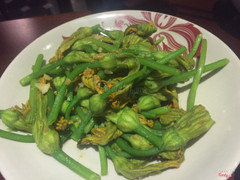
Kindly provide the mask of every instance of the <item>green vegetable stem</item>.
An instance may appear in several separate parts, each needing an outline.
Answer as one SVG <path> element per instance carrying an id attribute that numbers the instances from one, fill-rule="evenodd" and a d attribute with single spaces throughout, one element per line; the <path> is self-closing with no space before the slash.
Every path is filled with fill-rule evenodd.
<path id="1" fill-rule="evenodd" d="M 187 57 L 192 58 L 193 58 L 197 51 L 202 40 L 202 34 L 201 33 L 197 35 L 194 42 L 193 46 L 191 50 L 187 56 Z"/>
<path id="2" fill-rule="evenodd" d="M 162 150 L 156 147 L 151 147 L 153 148 L 142 150 L 144 149 L 138 149 L 131 146 L 123 139 L 122 138 L 118 138 L 116 141 L 117 145 L 123 150 L 126 151 L 126 152 L 134 157 L 148 157 L 156 155 L 162 151 Z"/>
<path id="3" fill-rule="evenodd" d="M 206 59 L 207 47 L 207 40 L 205 39 L 202 40 L 202 45 L 200 58 L 199 63 L 196 70 L 197 70 L 196 74 L 194 76 L 191 88 L 190 89 L 189 96 L 188 94 L 187 106 L 187 110 L 189 110 L 194 106 L 196 95 L 197 89 L 200 82 L 201 77 L 203 72 L 203 68 L 205 64 Z"/>
<path id="4" fill-rule="evenodd" d="M 0 137 L 3 138 L 11 140 L 20 142 L 31 143 L 35 142 L 33 136 L 31 135 L 24 135 L 11 132 L 5 131 L 0 129 Z"/>
<path id="5" fill-rule="evenodd" d="M 173 76 L 166 79 L 160 82 L 160 86 L 162 87 L 186 81 L 187 80 L 195 75 L 197 71 L 196 69 L 192 70 L 191 70 L 178 75 Z M 219 60 L 210 64 L 206 65 L 203 66 L 203 73 L 204 73 L 218 69 L 225 66 L 229 63 L 229 60 L 225 58 L 220 60 Z"/>
<path id="6" fill-rule="evenodd" d="M 81 122 L 77 128 L 73 133 L 71 136 L 72 139 L 76 141 L 78 141 L 81 137 L 84 132 L 84 129 L 92 117 L 91 111 L 88 111 L 86 115 L 83 117 Z M 81 111 L 80 107 L 77 107 L 77 112 Z"/>
<path id="7" fill-rule="evenodd" d="M 151 119 L 155 119 L 159 116 L 163 114 L 165 114 L 169 112 L 169 110 L 168 106 L 163 106 L 161 107 L 157 107 L 159 108 L 152 109 L 148 111 L 141 111 L 141 114 L 145 116 L 146 118 Z"/>
<path id="8" fill-rule="evenodd" d="M 56 97 L 52 108 L 49 114 L 47 122 L 50 125 L 55 122 L 58 116 L 58 114 L 61 108 L 64 98 L 65 93 L 68 87 L 75 78 L 87 68 L 95 68 L 100 67 L 100 65 L 99 61 L 94 61 L 96 62 L 82 64 L 77 66 L 69 75 L 65 81 L 61 86 L 59 89 L 58 93 Z"/>
<path id="9" fill-rule="evenodd" d="M 69 156 L 64 152 L 60 149 L 57 149 L 52 155 L 54 158 L 62 164 L 64 165 L 82 177 L 87 180 L 99 180 L 102 178 L 99 175 L 87 168 L 81 164 L 80 163 Z"/>
<path id="10" fill-rule="evenodd" d="M 160 44 L 164 39 L 164 37 L 162 36 L 158 38 L 154 43 L 156 45 Z"/>
<path id="11" fill-rule="evenodd" d="M 99 156 L 100 160 L 101 170 L 101 174 L 102 176 L 106 176 L 108 173 L 108 169 L 107 158 L 106 153 L 104 147 L 103 147 L 99 145 L 98 146 Z"/>
<path id="12" fill-rule="evenodd" d="M 175 51 L 170 52 L 166 55 L 162 57 L 162 55 L 161 51 L 156 52 L 155 51 L 154 56 L 159 64 L 165 64 L 171 60 L 174 59 L 187 51 L 186 47 L 184 46 L 181 47 Z M 159 55 L 160 53 L 160 57 Z"/>
<path id="13" fill-rule="evenodd" d="M 178 69 L 171 67 L 161 64 L 158 63 L 150 60 L 149 59 L 139 58 L 138 59 L 140 63 L 141 64 L 148 67 L 152 68 L 152 69 L 160 71 L 168 74 L 175 75 L 180 74 L 180 71 Z"/>
<path id="14" fill-rule="evenodd" d="M 30 83 L 31 81 L 32 80 L 38 78 L 44 74 L 47 74 L 45 73 L 49 72 L 59 66 L 63 65 L 66 62 L 62 60 L 61 60 L 59 61 L 58 61 L 54 63 L 43 66 L 40 70 L 33 72 L 30 74 L 24 77 L 20 80 L 20 84 L 23 86 L 24 86 Z"/>
<path id="15" fill-rule="evenodd" d="M 70 103 L 67 108 L 65 114 L 65 119 L 69 120 L 70 118 L 70 114 L 72 110 L 72 109 L 79 101 L 83 99 L 88 98 L 94 93 L 87 88 L 80 88 L 77 90 L 77 94 Z"/>

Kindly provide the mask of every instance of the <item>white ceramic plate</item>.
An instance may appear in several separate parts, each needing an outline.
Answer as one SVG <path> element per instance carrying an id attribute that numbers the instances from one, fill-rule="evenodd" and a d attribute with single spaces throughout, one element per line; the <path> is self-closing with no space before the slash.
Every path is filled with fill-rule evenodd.
<path id="1" fill-rule="evenodd" d="M 155 34 L 156 38 L 159 34 L 166 37 L 164 41 L 164 46 L 159 47 L 165 49 L 175 49 L 183 45 L 189 48 L 192 44 L 195 37 L 200 31 L 208 41 L 207 62 L 208 63 L 225 58 L 231 59 L 229 65 L 224 68 L 209 79 L 201 83 L 198 89 L 196 103 L 204 105 L 209 111 L 216 123 L 201 139 L 192 146 L 186 150 L 185 159 L 180 168 L 168 170 L 159 175 L 153 176 L 145 179 L 184 180 L 205 180 L 226 179 L 223 175 L 230 175 L 239 163 L 240 157 L 239 151 L 240 147 L 239 135 L 240 123 L 239 119 L 240 113 L 240 65 L 239 60 L 227 45 L 211 33 L 200 27 L 182 19 L 163 14 L 151 12 L 133 11 L 115 11 L 91 15 L 71 21 L 53 29 L 40 37 L 33 42 L 20 53 L 9 66 L 1 77 L 0 84 L 0 109 L 4 109 L 14 105 L 24 103 L 28 98 L 29 87 L 21 87 L 19 83 L 19 79 L 31 72 L 31 66 L 39 53 L 43 53 L 46 60 L 53 56 L 55 51 L 62 40 L 62 36 L 68 36 L 81 26 L 91 26 L 99 23 L 105 28 L 113 29 L 111 28 L 123 29 L 129 24 L 152 21 L 158 26 L 161 31 Z M 0 171 L 7 180 L 22 180 L 43 179 L 49 180 L 56 179 L 61 180 L 72 179 L 81 179 L 80 177 L 50 157 L 40 152 L 37 148 L 35 144 L 25 144 L 7 140 L 0 138 Z M 100 169 L 98 153 L 91 149 L 85 150 L 78 150 L 75 142 L 70 141 L 65 144 L 63 149 L 71 156 L 94 171 L 100 174 Z M 111 162 L 109 162 L 109 175 L 101 179 L 125 179 L 121 176 L 117 175 Z M 188 90 L 180 94 L 180 103 L 185 109 Z M 5 125 L 1 123 L 0 128 L 7 129 Z"/>

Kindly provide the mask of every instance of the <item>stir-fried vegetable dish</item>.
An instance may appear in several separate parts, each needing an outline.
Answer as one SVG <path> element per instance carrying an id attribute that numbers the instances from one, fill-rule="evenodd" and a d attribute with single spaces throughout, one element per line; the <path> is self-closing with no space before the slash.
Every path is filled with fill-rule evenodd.
<path id="1" fill-rule="evenodd" d="M 151 22 L 128 26 L 125 31 L 103 29 L 99 24 L 92 27 L 81 27 L 70 36 L 62 41 L 55 54 L 49 61 L 45 62 L 43 55 L 39 54 L 32 68 L 32 72 L 20 80 L 21 85 L 30 87 L 29 99 L 20 107 L 16 105 L 4 110 L 0 110 L 0 116 L 3 123 L 12 131 L 18 131 L 29 132 L 25 136 L 9 131 L 0 130 L 0 137 L 22 142 L 35 142 L 38 148 L 44 153 L 51 156 L 84 178 L 92 180 L 99 179 L 108 174 L 108 159 L 112 159 L 116 172 L 128 179 L 135 179 L 158 174 L 167 169 L 179 167 L 184 160 L 184 154 L 189 141 L 193 141 L 205 133 L 216 123 L 202 104 L 195 104 L 196 93 L 201 78 L 204 73 L 215 70 L 224 66 L 228 63 L 229 59 L 222 59 L 210 64 L 206 64 L 207 41 L 202 34 L 198 35 L 192 48 L 189 52 L 184 46 L 174 51 L 159 51 L 157 45 L 163 40 L 162 36 L 155 43 L 150 36 L 158 30 Z M 99 153 L 99 164 L 102 172 L 94 172 L 70 157 L 62 149 L 64 143 L 69 140 L 75 141 L 78 147 L 87 148 L 95 147 Z M 186 82 L 192 82 L 187 101 L 187 107 L 179 107 L 178 84 Z M 197 49 L 201 50 L 200 57 L 196 56 Z"/>

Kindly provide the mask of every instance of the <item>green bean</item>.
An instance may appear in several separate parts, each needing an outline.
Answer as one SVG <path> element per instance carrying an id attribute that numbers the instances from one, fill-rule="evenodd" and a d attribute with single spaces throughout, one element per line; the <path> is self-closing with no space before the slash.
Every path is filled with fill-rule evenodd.
<path id="1" fill-rule="evenodd" d="M 166 130 L 160 129 L 161 130 L 157 129 L 149 128 L 148 126 L 144 126 L 144 128 L 145 128 L 151 132 L 153 134 L 157 136 L 158 136 L 162 137 L 165 131 Z"/>
<path id="2" fill-rule="evenodd" d="M 162 65 L 166 64 L 166 63 L 182 54 L 182 53 L 186 52 L 187 48 L 186 50 L 186 46 L 185 48 L 184 46 L 180 48 L 175 51 L 172 52 L 168 54 L 162 58 L 156 60 L 156 62 Z M 152 69 L 147 69 L 145 73 L 145 75 L 138 79 L 137 80 L 138 82 L 149 75 L 152 71 Z M 149 51 L 148 53 L 150 53 Z"/>
<path id="3" fill-rule="evenodd" d="M 73 132 L 69 129 L 65 130 L 61 135 L 60 133 L 60 146 L 64 146 L 62 145 L 71 137 L 72 133 Z"/>
<path id="4" fill-rule="evenodd" d="M 35 142 L 35 141 L 32 135 L 23 135 L 10 132 L 6 131 L 0 129 L 0 137 L 10 140 L 21 142 L 31 143 Z"/>
<path id="5" fill-rule="evenodd" d="M 96 53 L 96 52 L 91 45 L 85 44 L 86 45 L 82 45 L 83 50 L 88 53 Z"/>
<path id="6" fill-rule="evenodd" d="M 39 54 L 36 60 L 34 66 L 33 64 L 32 71 L 34 72 L 38 71 L 41 67 L 43 62 L 43 54 Z"/>
<path id="7" fill-rule="evenodd" d="M 30 74 L 21 79 L 20 82 L 21 85 L 24 86 L 30 83 L 31 80 L 34 79 L 38 78 L 44 74 L 54 69 L 59 66 L 63 65 L 65 62 L 63 60 L 59 60 L 61 61 L 58 61 L 54 63 L 47 66 L 47 65 L 43 67 L 39 70 L 35 72 L 33 72 Z"/>
<path id="8" fill-rule="evenodd" d="M 52 76 L 56 76 L 64 74 L 64 68 L 62 67 L 58 67 L 48 72 L 49 75 Z"/>
<path id="9" fill-rule="evenodd" d="M 104 176 L 108 174 L 108 166 L 106 153 L 104 147 L 103 147 L 99 145 L 98 144 L 98 148 L 100 160 L 101 171 L 101 175 Z"/>
<path id="10" fill-rule="evenodd" d="M 201 77 L 203 72 L 203 68 L 206 60 L 207 46 L 207 40 L 205 39 L 202 40 L 202 45 L 200 57 L 199 63 L 196 69 L 197 70 L 195 75 L 194 76 L 191 88 L 190 89 L 190 90 L 187 101 L 187 110 L 189 110 L 194 106 L 195 102 L 196 94 L 198 86 L 200 82 Z"/>
<path id="11" fill-rule="evenodd" d="M 115 152 L 116 155 L 119 156 L 126 158 L 132 158 L 134 157 L 125 151 L 121 151 L 119 152 Z"/>
<path id="12" fill-rule="evenodd" d="M 144 127 L 140 125 L 136 130 L 135 128 L 135 132 L 140 135 L 144 137 L 148 140 L 153 144 L 159 148 L 161 148 L 163 144 L 163 142 L 161 138 L 161 137 L 158 136 L 154 134 L 148 130 Z"/>
<path id="13" fill-rule="evenodd" d="M 193 58 L 197 51 L 200 43 L 201 43 L 202 38 L 202 34 L 201 33 L 197 35 L 194 42 L 193 46 L 191 50 L 187 56 L 189 58 Z"/>
<path id="14" fill-rule="evenodd" d="M 61 86 L 58 92 L 56 97 L 52 108 L 49 114 L 47 121 L 48 125 L 50 125 L 55 122 L 57 118 L 61 108 L 64 98 L 65 93 L 67 89 L 67 88 L 75 78 L 87 68 L 95 68 L 100 67 L 100 65 L 99 61 L 95 61 L 91 63 L 89 63 L 81 64 L 74 68 L 72 72 L 70 73 L 65 81 Z"/>
<path id="15" fill-rule="evenodd" d="M 81 73 L 87 68 L 88 68 L 92 69 L 101 67 L 101 63 L 100 65 L 99 61 L 95 61 L 90 63 L 81 64 L 75 67 L 68 77 L 68 79 L 72 81 Z"/>
<path id="16" fill-rule="evenodd" d="M 161 64 L 158 63 L 153 61 L 149 61 L 148 59 L 141 58 L 139 57 L 138 59 L 140 63 L 141 64 L 145 66 L 149 67 L 155 70 L 170 74 L 171 75 L 175 75 L 180 74 L 180 70 L 179 70 L 175 68 L 171 67 Z"/>
<path id="17" fill-rule="evenodd" d="M 80 100 L 76 97 L 74 98 L 73 99 L 68 106 L 65 113 L 65 119 L 69 120 L 70 118 L 70 114 L 72 110 L 72 109 L 79 101 Z"/>
<path id="18" fill-rule="evenodd" d="M 164 133 L 164 130 L 151 129 L 150 127 L 151 134 L 152 132 L 154 135 L 162 137 Z"/>
<path id="19" fill-rule="evenodd" d="M 185 48 L 187 47 L 183 46 L 182 47 L 178 49 L 175 51 L 171 52 L 167 55 L 162 58 L 157 60 L 157 62 L 161 64 L 165 64 L 171 60 L 177 57 L 178 56 L 179 56 L 188 50 Z"/>
<path id="20" fill-rule="evenodd" d="M 69 156 L 63 151 L 60 149 L 59 149 L 53 153 L 52 156 L 58 161 L 62 164 L 64 165 L 79 175 L 88 180 L 99 180 L 101 179 L 99 175 L 94 172 L 81 164 Z"/>
<path id="21" fill-rule="evenodd" d="M 154 43 L 156 45 L 160 43 L 164 40 L 164 37 L 162 35 L 161 37 L 157 39 Z"/>
<path id="22" fill-rule="evenodd" d="M 158 118 L 156 117 L 162 114 L 166 114 L 165 113 L 169 112 L 169 110 L 168 106 L 164 106 L 162 107 L 157 108 L 147 111 L 142 111 L 141 114 L 145 116 L 145 117 L 149 119 L 153 119 Z"/>
<path id="23" fill-rule="evenodd" d="M 112 160 L 116 157 L 117 157 L 117 156 L 110 146 L 108 145 L 106 145 L 105 148 L 105 150 L 107 154 Z"/>
<path id="24" fill-rule="evenodd" d="M 138 49 L 121 49 L 120 52 L 133 54 L 136 55 L 143 55 L 148 57 L 152 57 L 153 53 L 152 55 L 152 52 L 140 50 Z"/>
<path id="25" fill-rule="evenodd" d="M 85 125 L 84 132 L 85 134 L 89 133 L 94 126 L 95 124 L 95 119 L 93 118 L 92 117 L 86 126 Z"/>
<path id="26" fill-rule="evenodd" d="M 65 94 L 67 89 L 67 85 L 65 84 L 63 84 L 60 88 L 56 97 L 55 96 L 55 100 L 50 111 L 48 115 L 47 122 L 48 126 L 49 125 L 53 124 L 56 120 L 60 111 L 64 98 L 64 94 Z"/>
<path id="27" fill-rule="evenodd" d="M 115 158 L 118 157 L 128 158 L 132 158 L 135 157 L 131 155 L 125 151 L 118 152 L 114 152 L 112 148 L 110 146 L 106 145 L 105 148 L 105 150 L 108 156 L 114 161 Z"/>
<path id="28" fill-rule="evenodd" d="M 192 77 L 196 74 L 197 70 L 195 69 L 193 70 L 191 70 L 178 75 L 176 75 L 162 81 L 161 82 L 161 87 L 162 87 L 177 83 L 182 82 Z M 222 59 L 204 66 L 203 69 L 203 73 L 204 73 L 215 70 L 224 66 L 228 64 L 229 62 L 229 60 L 225 58 L 223 59 Z"/>
<path id="29" fill-rule="evenodd" d="M 55 98 L 54 93 L 52 89 L 49 89 L 47 93 L 48 105 L 48 112 L 50 112 L 54 103 Z"/>
<path id="30" fill-rule="evenodd" d="M 80 107 L 78 106 L 76 109 L 77 115 L 81 118 L 79 119 L 84 119 L 86 115 Z"/>
<path id="31" fill-rule="evenodd" d="M 136 157 L 146 157 L 153 156 L 161 152 L 162 151 L 161 148 L 154 147 L 148 150 L 139 150 L 132 147 L 124 140 L 120 137 L 117 140 L 116 138 L 116 142 L 118 146 L 129 154 Z"/>
<path id="32" fill-rule="evenodd" d="M 81 119 L 81 122 L 77 128 L 73 133 L 71 136 L 71 137 L 73 140 L 78 141 L 81 137 L 84 132 L 84 129 L 86 125 L 87 125 L 89 121 L 92 117 L 92 115 L 91 111 L 88 111 L 86 115 L 85 115 L 83 119 Z M 81 112 L 81 111 L 80 107 L 77 107 L 76 110 L 79 116 L 80 116 Z"/>
<path id="33" fill-rule="evenodd" d="M 98 46 L 104 49 L 109 52 L 111 52 L 115 50 L 115 47 L 109 44 L 108 44 L 96 39 L 92 39 L 92 42 Z"/>

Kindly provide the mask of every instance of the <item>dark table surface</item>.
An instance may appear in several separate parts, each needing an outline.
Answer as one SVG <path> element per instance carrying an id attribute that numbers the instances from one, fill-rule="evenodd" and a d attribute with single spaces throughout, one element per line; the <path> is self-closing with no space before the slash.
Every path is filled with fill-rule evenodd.
<path id="1" fill-rule="evenodd" d="M 59 25 L 73 19 L 88 15 L 91 12 L 87 11 L 81 11 L 83 12 L 78 12 L 62 14 L 46 16 L 35 17 L 8 21 L 0 22 L 0 59 L 1 57 L 0 65 L 1 63 L 0 70 L 0 75 L 1 75 L 14 58 L 28 45 L 34 40 L 46 32 Z M 240 39 L 236 38 L 219 27 L 216 22 L 211 19 L 196 17 L 184 14 L 177 14 L 177 16 L 192 22 L 201 26 L 214 34 L 229 46 L 235 53 L 240 58 Z M 0 180 L 4 179 L 2 178 L 0 173 Z"/>

